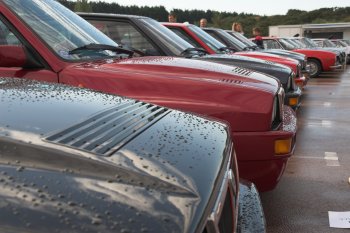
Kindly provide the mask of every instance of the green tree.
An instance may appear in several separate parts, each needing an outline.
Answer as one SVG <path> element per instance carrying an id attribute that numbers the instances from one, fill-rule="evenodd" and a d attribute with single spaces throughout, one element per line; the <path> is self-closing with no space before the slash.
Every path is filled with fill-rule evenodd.
<path id="1" fill-rule="evenodd" d="M 77 0 L 77 1 L 74 7 L 74 11 L 79 12 L 92 12 L 92 8 L 89 2 L 87 1 L 89 0 Z"/>

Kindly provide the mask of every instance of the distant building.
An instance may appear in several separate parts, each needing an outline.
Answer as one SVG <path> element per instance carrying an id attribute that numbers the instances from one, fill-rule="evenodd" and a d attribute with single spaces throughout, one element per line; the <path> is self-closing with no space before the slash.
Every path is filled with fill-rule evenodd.
<path id="1" fill-rule="evenodd" d="M 271 26 L 269 28 L 269 36 L 274 36 L 289 37 L 298 34 L 302 36 L 313 38 L 327 38 L 331 37 L 335 39 L 350 39 L 350 21 L 345 23 L 337 23 L 315 24 L 289 25 L 285 25 Z"/>

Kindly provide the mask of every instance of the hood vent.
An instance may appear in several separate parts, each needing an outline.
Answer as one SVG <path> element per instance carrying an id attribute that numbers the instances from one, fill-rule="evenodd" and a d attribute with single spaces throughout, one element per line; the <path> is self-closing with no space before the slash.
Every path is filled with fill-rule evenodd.
<path id="1" fill-rule="evenodd" d="M 170 112 L 168 109 L 137 101 L 138 102 L 126 102 L 97 114 L 86 120 L 48 137 L 44 140 L 54 143 L 59 144 L 81 150 L 86 151 L 105 156 L 109 156 L 139 134 L 155 123 Z"/>
<path id="2" fill-rule="evenodd" d="M 274 65 L 276 65 L 276 63 L 271 61 L 265 61 L 265 64 Z"/>
<path id="3" fill-rule="evenodd" d="M 220 81 L 233 84 L 243 84 L 243 81 L 239 80 L 225 79 L 221 79 Z"/>
<path id="4" fill-rule="evenodd" d="M 237 67 L 232 70 L 232 71 L 241 75 L 248 76 L 250 76 L 253 72 L 249 70 L 239 67 Z"/>

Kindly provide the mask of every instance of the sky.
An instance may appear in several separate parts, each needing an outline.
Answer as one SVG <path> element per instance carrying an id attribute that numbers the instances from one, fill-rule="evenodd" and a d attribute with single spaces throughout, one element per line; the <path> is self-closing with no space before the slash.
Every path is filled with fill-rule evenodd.
<path id="1" fill-rule="evenodd" d="M 308 11 L 325 7 L 350 7 L 350 0 L 242 0 L 238 1 L 228 0 L 219 0 L 215 1 L 201 0 L 132 0 L 100 0 L 98 1 L 113 2 L 122 5 L 155 6 L 164 5 L 168 11 L 170 11 L 175 8 L 181 9 L 186 10 L 184 9 L 212 10 L 245 13 L 251 13 L 261 15 L 267 15 L 286 14 L 289 9 L 299 9 Z"/>

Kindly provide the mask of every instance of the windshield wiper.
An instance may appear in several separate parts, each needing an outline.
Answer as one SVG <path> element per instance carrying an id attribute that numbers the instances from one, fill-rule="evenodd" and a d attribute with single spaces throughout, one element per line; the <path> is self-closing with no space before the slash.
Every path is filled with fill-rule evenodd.
<path id="1" fill-rule="evenodd" d="M 235 52 L 237 51 L 233 48 L 229 47 L 223 47 L 219 48 L 219 51 L 226 52 Z"/>
<path id="2" fill-rule="evenodd" d="M 74 49 L 70 51 L 69 52 L 70 55 L 74 54 L 78 54 L 82 51 L 87 50 L 95 50 L 97 51 L 108 50 L 129 55 L 129 57 L 132 57 L 134 53 L 133 51 L 123 48 L 120 47 L 103 44 L 98 44 L 92 43 Z"/>
<path id="3" fill-rule="evenodd" d="M 201 48 L 191 47 L 189 48 L 188 48 L 183 51 L 182 51 L 180 55 L 182 56 L 191 55 L 190 53 L 193 52 L 197 52 L 199 53 L 193 55 L 198 55 L 200 56 L 208 54 L 208 53 L 205 49 Z"/>

